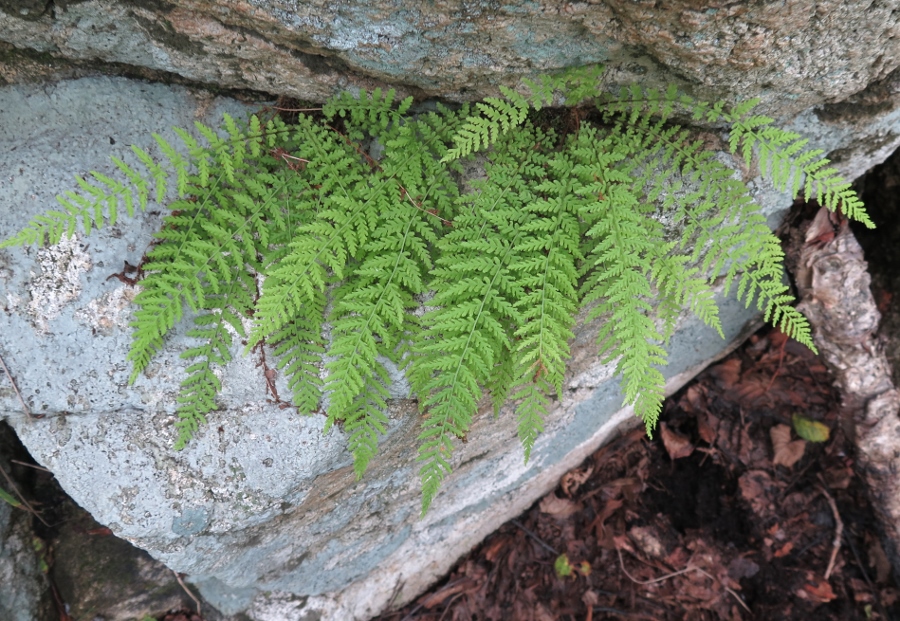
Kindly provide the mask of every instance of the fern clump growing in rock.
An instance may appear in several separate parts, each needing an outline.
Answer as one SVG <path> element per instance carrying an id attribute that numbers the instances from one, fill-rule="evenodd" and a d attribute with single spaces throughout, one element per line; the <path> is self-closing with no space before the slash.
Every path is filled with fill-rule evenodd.
<path id="1" fill-rule="evenodd" d="M 156 135 L 161 158 L 134 147 L 139 166 L 114 158 L 118 177 L 94 173 L 58 199 L 63 208 L 38 217 L 0 247 L 58 242 L 63 236 L 114 224 L 120 215 L 175 196 L 143 264 L 133 323 L 132 382 L 145 368 L 188 308 L 197 345 L 181 354 L 190 361 L 178 400 L 178 448 L 183 448 L 216 405 L 219 382 L 214 370 L 230 361 L 233 331 L 248 341 L 247 348 L 269 345 L 301 411 L 316 412 L 327 395 L 327 429 L 339 423 L 347 434 L 357 476 L 363 475 L 387 426 L 388 360 L 403 367 L 423 413 L 420 454 L 424 512 L 449 471 L 454 442 L 465 435 L 485 391 L 497 408 L 513 400 L 527 460 L 553 396 L 561 393 L 577 313 L 604 320 L 597 343 L 604 361 L 616 361 L 627 403 L 652 431 L 663 401 L 665 346 L 683 308 L 721 332 L 711 284 L 720 279 L 747 305 L 755 304 L 772 324 L 812 348 L 809 328 L 783 281 L 782 252 L 744 184 L 687 130 L 672 122 L 674 115 L 727 127 L 729 148 L 750 166 L 756 153 L 760 170 L 780 189 L 803 195 L 872 226 L 858 198 L 817 150 L 806 150 L 806 140 L 751 112 L 753 101 L 733 107 L 635 87 L 614 95 L 598 90 L 600 70 L 588 68 L 524 82 L 523 93 L 501 87 L 502 96 L 453 109 L 441 105 L 411 114 L 412 98 L 396 102 L 392 91 L 332 98 L 316 115 L 299 114 L 294 122 L 253 116 L 243 125 L 226 116 L 220 132 L 197 123 L 198 136 L 178 128 L 181 150 Z M 577 126 L 560 133 L 540 121 L 539 110 L 562 101 L 578 108 Z M 465 179 L 461 163 L 474 160 L 484 170 L 481 178 Z M 244 317 L 253 317 L 253 329 L 245 333 Z"/>

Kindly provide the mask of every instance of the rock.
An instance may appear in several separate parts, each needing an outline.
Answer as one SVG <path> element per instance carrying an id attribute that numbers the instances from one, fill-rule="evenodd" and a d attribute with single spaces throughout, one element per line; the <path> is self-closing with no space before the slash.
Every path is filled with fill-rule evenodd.
<path id="1" fill-rule="evenodd" d="M 36 538 L 32 525 L 32 516 L 22 508 L 15 508 L 0 498 L 0 583 L 3 587 L 0 591 L 0 619 L 7 621 L 53 621 L 54 611 L 49 584 L 45 573 L 39 548 L 46 550 L 45 543 Z M 17 444 L 15 435 L 7 424 L 0 422 L 0 467 L 9 476 L 12 472 L 10 457 L 21 457 L 13 450 Z M 6 492 L 15 495 L 7 478 L 0 476 L 0 488 Z"/>
<path id="2" fill-rule="evenodd" d="M 178 582 L 172 570 L 152 558 L 144 551 L 113 535 L 110 531 L 94 521 L 86 512 L 76 506 L 70 506 L 65 509 L 66 520 L 61 526 L 52 543 L 53 563 L 51 574 L 61 600 L 68 605 L 68 613 L 73 619 L 101 618 L 105 621 L 129 621 L 161 616 L 170 610 L 195 610 L 195 604 Z"/>
<path id="3" fill-rule="evenodd" d="M 290 0 L 180 0 L 144 2 L 105 0 L 54 2 L 9 2 L 0 2 L 0 41 L 56 59 L 100 63 L 117 72 L 127 67 L 146 68 L 217 87 L 258 90 L 320 101 L 348 86 L 373 87 L 378 82 L 399 85 L 422 95 L 467 99 L 493 94 L 497 84 L 515 82 L 518 76 L 576 65 L 604 63 L 616 68 L 609 78 L 613 84 L 639 80 L 647 86 L 664 86 L 673 81 L 707 100 L 725 96 L 760 97 L 767 111 L 792 116 L 812 106 L 839 101 L 890 75 L 899 65 L 897 4 L 842 0 L 740 3 L 675 1 L 666 3 L 597 1 L 560 3 L 548 0 L 527 3 L 374 1 L 368 0 L 294 2 Z"/>

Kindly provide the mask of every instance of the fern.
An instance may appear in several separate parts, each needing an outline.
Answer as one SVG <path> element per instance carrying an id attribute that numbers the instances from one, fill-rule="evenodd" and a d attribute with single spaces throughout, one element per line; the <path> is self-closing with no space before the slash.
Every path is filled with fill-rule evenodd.
<path id="1" fill-rule="evenodd" d="M 0 247 L 52 243 L 82 230 L 86 235 L 165 200 L 170 207 L 143 261 L 129 356 L 135 382 L 178 322 L 190 317 L 192 345 L 181 356 L 189 361 L 179 394 L 176 448 L 182 448 L 215 411 L 221 367 L 231 361 L 236 333 L 248 348 L 270 346 L 300 412 L 316 412 L 326 403 L 326 431 L 338 426 L 346 434 L 356 476 L 362 477 L 388 427 L 390 365 L 403 368 L 423 411 L 419 453 L 424 513 L 452 468 L 455 441 L 466 437 L 486 390 L 496 413 L 513 401 L 526 461 L 532 454 L 554 395 L 561 398 L 577 315 L 599 320 L 598 352 L 622 377 L 623 397 L 652 433 L 664 395 L 665 345 L 686 310 L 722 334 L 712 286 L 719 281 L 789 335 L 812 348 L 809 325 L 796 309 L 783 275 L 783 253 L 743 182 L 675 118 L 728 127 L 728 149 L 793 196 L 802 193 L 871 227 L 860 200 L 822 156 L 795 133 L 775 128 L 771 119 L 751 113 L 755 103 L 699 102 L 671 87 L 664 92 L 632 86 L 614 94 L 601 90 L 602 68 L 585 67 L 523 81 L 520 91 L 500 86 L 499 96 L 454 109 L 441 106 L 414 108 L 411 97 L 398 102 L 393 91 L 334 96 L 316 115 L 300 114 L 293 123 L 253 116 L 245 124 L 226 116 L 218 131 L 198 123 L 192 132 L 176 128 L 177 143 L 155 135 L 155 152 L 133 148 L 129 160 L 113 158 L 115 172 L 76 179 L 77 188 L 58 196 L 60 208 L 36 217 Z M 574 131 L 551 130 L 541 109 L 562 103 L 578 107 Z M 477 167 L 484 176 L 463 175 Z"/>

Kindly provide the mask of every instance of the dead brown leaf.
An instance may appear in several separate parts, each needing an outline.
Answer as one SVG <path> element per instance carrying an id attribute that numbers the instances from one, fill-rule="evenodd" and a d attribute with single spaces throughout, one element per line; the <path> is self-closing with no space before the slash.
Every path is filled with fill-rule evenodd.
<path id="1" fill-rule="evenodd" d="M 836 466 L 828 468 L 823 474 L 823 477 L 828 487 L 834 490 L 844 490 L 848 489 L 854 474 L 853 468 L 848 466 Z"/>
<path id="2" fill-rule="evenodd" d="M 775 551 L 774 556 L 776 558 L 781 558 L 788 555 L 792 551 L 794 547 L 794 543 L 789 541 L 789 542 L 785 543 L 782 547 Z"/>
<path id="3" fill-rule="evenodd" d="M 667 552 L 666 548 L 654 526 L 635 526 L 628 531 L 628 535 L 631 539 L 647 557 L 661 559 Z"/>
<path id="4" fill-rule="evenodd" d="M 593 466 L 590 465 L 582 469 L 575 469 L 568 472 L 561 478 L 560 485 L 564 494 L 571 498 L 577 491 L 590 477 L 593 472 Z"/>
<path id="5" fill-rule="evenodd" d="M 768 516 L 774 508 L 772 505 L 769 492 L 774 485 L 772 478 L 767 472 L 760 470 L 751 470 L 746 472 L 740 477 L 738 482 L 741 495 L 750 505 L 753 512 L 762 517 Z"/>
<path id="6" fill-rule="evenodd" d="M 776 466 L 781 465 L 791 469 L 804 455 L 806 444 L 806 440 L 791 440 L 791 427 L 783 424 L 773 426 L 770 430 L 770 436 L 773 447 L 773 459 L 772 463 Z"/>
<path id="7" fill-rule="evenodd" d="M 677 459 L 690 456 L 693 452 L 695 447 L 690 441 L 688 437 L 669 428 L 665 422 L 661 422 L 659 426 L 661 437 L 665 448 L 670 457 L 673 461 Z"/>
<path id="8" fill-rule="evenodd" d="M 797 592 L 798 597 L 812 601 L 816 603 L 827 603 L 833 600 L 837 597 L 827 581 L 810 576 L 811 579 Z"/>
<path id="9" fill-rule="evenodd" d="M 697 415 L 698 433 L 703 441 L 711 445 L 715 443 L 720 422 L 719 418 L 709 412 L 705 412 Z"/>
<path id="10" fill-rule="evenodd" d="M 710 372 L 722 388 L 729 389 L 736 385 L 740 379 L 741 367 L 741 361 L 737 358 L 730 358 L 724 362 L 711 368 Z"/>
<path id="11" fill-rule="evenodd" d="M 507 537 L 499 537 L 485 544 L 485 547 L 483 551 L 484 557 L 490 562 L 494 562 L 499 556 L 502 550 L 510 544 L 510 539 Z"/>
<path id="12" fill-rule="evenodd" d="M 598 541 L 603 541 L 605 538 L 605 521 L 624 505 L 624 500 L 615 498 L 607 501 L 602 510 L 592 522 L 588 530 L 594 530 Z"/>
<path id="13" fill-rule="evenodd" d="M 553 494 L 549 494 L 540 501 L 539 506 L 540 511 L 557 519 L 562 520 L 566 519 L 582 509 L 581 505 L 568 499 L 560 498 Z"/>

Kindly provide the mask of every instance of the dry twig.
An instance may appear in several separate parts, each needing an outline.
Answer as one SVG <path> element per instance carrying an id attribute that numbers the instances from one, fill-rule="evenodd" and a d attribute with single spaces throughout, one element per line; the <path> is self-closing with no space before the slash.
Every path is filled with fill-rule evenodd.
<path id="1" fill-rule="evenodd" d="M 559 556 L 559 552 L 540 538 L 540 537 L 527 528 L 519 521 L 514 519 L 514 520 L 509 521 L 513 524 L 519 528 L 543 547 L 557 556 Z"/>
<path id="2" fill-rule="evenodd" d="M 27 467 L 46 472 L 52 474 L 52 472 L 48 469 L 38 465 L 29 463 L 14 459 L 10 459 L 10 462 Z"/>
<path id="3" fill-rule="evenodd" d="M 182 588 L 188 596 L 192 599 L 196 606 L 198 615 L 202 618 L 201 603 L 198 598 L 194 595 L 184 582 L 180 574 L 173 570 L 173 574 L 175 575 L 177 581 Z"/>
<path id="4" fill-rule="evenodd" d="M 714 582 L 718 581 L 711 575 L 700 567 L 690 565 L 681 570 L 667 574 L 657 578 L 649 580 L 640 580 L 631 575 L 625 568 L 621 549 L 617 546 L 616 548 L 620 562 L 620 566 L 623 572 L 632 582 L 643 585 L 647 585 L 661 582 L 680 575 L 695 571 L 700 573 Z M 748 613 L 753 614 L 747 605 L 734 590 L 725 585 L 721 585 L 726 591 L 735 598 L 738 602 Z"/>
<path id="5" fill-rule="evenodd" d="M 819 486 L 819 490 L 827 500 L 831 508 L 836 524 L 832 547 L 832 551 L 824 577 L 826 581 L 829 579 L 834 567 L 838 553 L 840 549 L 844 526 L 842 521 L 835 501 L 832 496 L 828 493 L 823 480 L 823 484 Z M 818 477 L 822 480 L 821 473 Z"/>
<path id="6" fill-rule="evenodd" d="M 30 512 L 42 522 L 45 526 L 49 527 L 49 525 L 25 498 L 19 491 L 16 485 L 2 467 L 0 467 L 0 471 L 13 491 L 27 509 Z"/>

